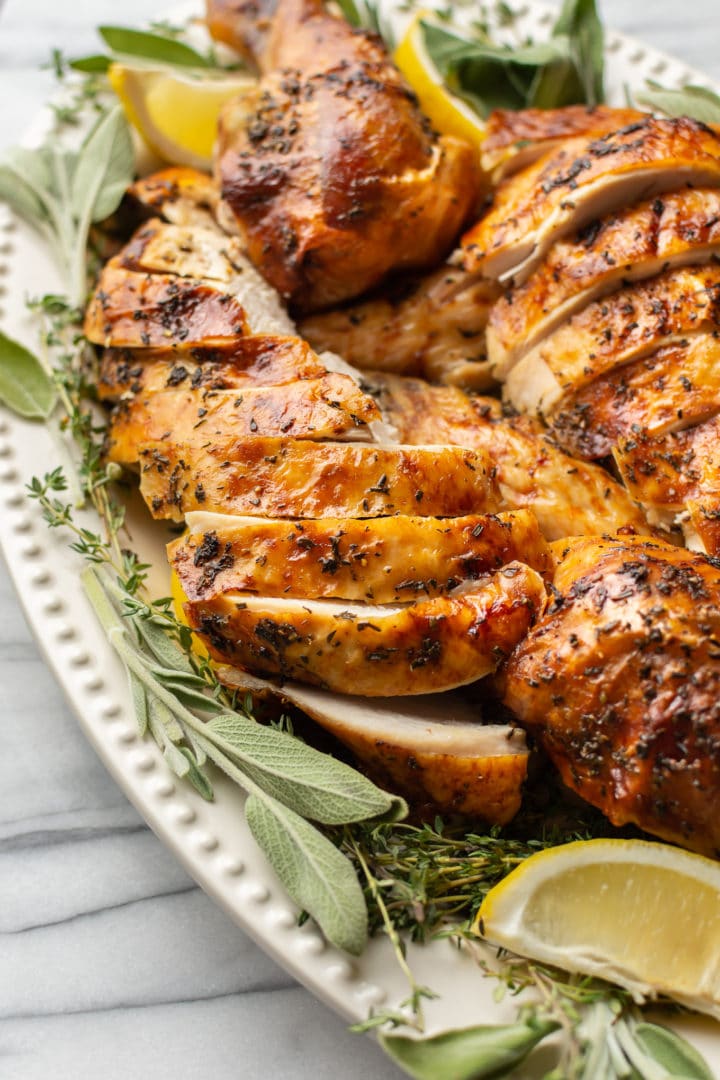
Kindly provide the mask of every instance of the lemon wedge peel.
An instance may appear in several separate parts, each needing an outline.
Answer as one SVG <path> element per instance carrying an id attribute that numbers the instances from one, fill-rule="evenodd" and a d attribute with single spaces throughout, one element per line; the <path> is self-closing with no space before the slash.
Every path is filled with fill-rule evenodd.
<path id="1" fill-rule="evenodd" d="M 212 156 L 220 111 L 227 101 L 248 92 L 256 85 L 256 79 L 246 74 L 218 78 L 205 75 L 198 78 L 179 74 L 167 70 L 113 63 L 108 70 L 108 81 L 119 99 L 129 121 L 156 155 L 169 163 L 207 170 L 212 168 Z"/>
<path id="2" fill-rule="evenodd" d="M 571 843 L 534 854 L 489 892 L 479 911 L 474 928 L 489 942 L 523 956 L 567 970 L 599 977 L 628 989 L 639 1003 L 663 994 L 720 1020 L 720 863 L 658 842 L 598 839 Z"/>
<path id="3" fill-rule="evenodd" d="M 468 104 L 453 94 L 448 88 L 426 50 L 421 22 L 432 17 L 432 12 L 424 10 L 416 14 L 396 49 L 393 58 L 395 63 L 417 96 L 422 110 L 439 132 L 460 137 L 479 148 L 485 136 L 485 124 Z"/>

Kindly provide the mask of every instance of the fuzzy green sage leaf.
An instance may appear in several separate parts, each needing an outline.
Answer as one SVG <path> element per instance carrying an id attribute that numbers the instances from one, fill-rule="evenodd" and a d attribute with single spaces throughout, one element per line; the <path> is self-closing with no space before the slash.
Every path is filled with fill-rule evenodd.
<path id="1" fill-rule="evenodd" d="M 52 378 L 46 371 L 36 356 L 15 340 L 0 332 L 0 400 L 16 413 L 23 417 L 31 419 L 46 419 L 51 413 L 56 401 L 56 392 Z"/>
<path id="2" fill-rule="evenodd" d="M 706 124 L 720 124 L 720 96 L 702 87 L 689 85 L 677 90 L 664 88 L 656 83 L 648 83 L 648 88 L 635 96 L 638 104 L 640 104 L 672 117 L 687 116 Z"/>
<path id="3" fill-rule="evenodd" d="M 397 1035 L 386 1034 L 380 1035 L 380 1042 L 387 1054 L 414 1080 L 477 1080 L 504 1076 L 524 1060 L 537 1044 L 560 1026 L 555 1021 L 537 1021 L 494 1026 L 479 1026 L 448 1031 L 426 1039 L 420 1039 Z"/>
<path id="4" fill-rule="evenodd" d="M 327 824 L 341 824 L 391 814 L 400 800 L 377 787 L 361 774 L 330 755 L 321 752 L 282 732 L 261 725 L 236 713 L 216 716 L 205 725 L 205 733 L 268 793 L 303 816 Z"/>
<path id="5" fill-rule="evenodd" d="M 108 47 L 115 53 L 125 56 L 184 67 L 207 68 L 211 66 L 209 59 L 187 44 L 161 35 L 125 27 L 105 25 L 98 27 L 98 32 Z"/>
<path id="6" fill-rule="evenodd" d="M 676 1078 L 680 1080 L 713 1080 L 713 1074 L 697 1050 L 676 1033 L 663 1026 L 641 1021 L 636 1024 L 633 1031 L 634 1038 L 646 1054 L 659 1064 L 664 1069 L 669 1080 Z"/>
<path id="7" fill-rule="evenodd" d="M 312 915 L 331 944 L 354 955 L 360 955 L 366 945 L 368 931 L 367 910 L 362 890 L 351 863 L 325 836 L 293 811 L 267 796 L 250 795 L 245 806 L 246 819 L 254 837 L 293 900 Z"/>

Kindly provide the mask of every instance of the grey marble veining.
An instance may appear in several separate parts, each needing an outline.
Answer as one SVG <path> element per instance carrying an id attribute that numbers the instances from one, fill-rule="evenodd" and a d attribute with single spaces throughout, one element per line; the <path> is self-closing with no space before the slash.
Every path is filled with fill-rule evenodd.
<path id="1" fill-rule="evenodd" d="M 188 1080 L 207 1075 L 219 1080 L 292 1077 L 296 1080 L 390 1080 L 399 1076 L 369 1040 L 347 1035 L 344 1024 L 265 956 L 197 887 L 142 822 L 89 748 L 31 639 L 4 571 L 0 577 L 0 693 L 2 725 L 0 764 L 0 1080 Z M 139 22 L 159 8 L 146 0 L 77 0 L 62 5 L 45 0 L 7 0 L 0 13 L 0 148 L 16 142 L 53 85 L 50 73 L 37 71 L 55 45 L 72 54 L 95 49 L 93 26 L 104 21 Z M 601 6 L 608 24 L 633 34 L 720 78 L 720 5 L 714 0 L 604 0 Z"/>

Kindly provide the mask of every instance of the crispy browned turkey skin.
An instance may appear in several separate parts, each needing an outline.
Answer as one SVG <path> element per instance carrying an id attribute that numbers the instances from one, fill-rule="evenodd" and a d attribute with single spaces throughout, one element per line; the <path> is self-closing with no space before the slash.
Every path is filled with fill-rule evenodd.
<path id="1" fill-rule="evenodd" d="M 505 282 L 522 283 L 538 265 L 553 243 L 593 220 L 650 195 L 695 186 L 720 187 L 720 139 L 709 127 L 687 118 L 664 120 L 648 117 L 597 138 L 573 138 L 500 186 L 491 211 L 463 237 L 466 267 Z"/>
<path id="2" fill-rule="evenodd" d="M 388 57 L 379 39 L 328 13 L 320 0 L 261 0 L 252 4 L 225 0 L 208 0 L 208 25 L 215 36 L 239 48 L 254 62 L 262 75 L 255 97 L 229 103 L 221 118 L 217 170 L 224 198 L 244 239 L 251 259 L 271 284 L 298 310 L 313 311 L 358 295 L 377 284 L 390 270 L 433 267 L 447 254 L 476 203 L 480 181 L 478 154 L 469 144 L 452 136 L 436 136 L 419 110 L 415 98 Z"/>
<path id="3" fill-rule="evenodd" d="M 716 813 L 720 796 L 720 563 L 685 550 L 643 540 L 587 538 L 556 545 L 555 601 L 513 654 L 503 675 L 504 700 L 525 726 L 535 732 L 569 786 L 605 813 L 616 826 L 632 822 L 655 835 L 709 855 L 720 856 L 720 819 Z"/>

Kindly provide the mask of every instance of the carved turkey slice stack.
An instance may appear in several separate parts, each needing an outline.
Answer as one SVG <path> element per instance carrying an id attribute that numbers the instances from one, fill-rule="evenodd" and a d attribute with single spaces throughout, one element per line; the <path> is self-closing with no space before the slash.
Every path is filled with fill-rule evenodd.
<path id="1" fill-rule="evenodd" d="M 493 671 L 528 629 L 545 602 L 546 546 L 535 521 L 527 513 L 495 518 L 503 503 L 494 478 L 494 465 L 486 447 L 378 442 L 376 436 L 387 432 L 377 404 L 345 369 L 335 372 L 298 337 L 274 294 L 250 266 L 235 240 L 207 222 L 192 223 L 191 195 L 208 202 L 206 188 L 183 175 L 183 225 L 152 218 L 104 268 L 87 312 L 86 334 L 105 349 L 100 366 L 99 395 L 115 404 L 108 439 L 109 459 L 139 469 L 141 490 L 154 516 L 182 521 L 188 511 L 222 514 L 189 559 L 190 537 L 173 556 L 186 594 L 188 617 L 215 657 L 266 675 L 297 679 L 332 690 L 374 696 L 426 694 L 473 682 Z M 177 213 L 178 201 L 162 177 L 135 188 L 135 199 L 153 198 L 153 208 Z"/>
<path id="2" fill-rule="evenodd" d="M 516 409 L 544 419 L 554 440 L 567 452 L 590 461 L 614 457 L 627 488 L 655 524 L 684 526 L 687 537 L 713 555 L 720 550 L 709 522 L 715 509 L 713 491 L 720 479 L 711 449 L 716 416 L 720 411 L 720 317 L 719 310 L 720 200 L 717 171 L 720 160 L 720 139 L 713 130 L 688 119 L 658 120 L 649 117 L 598 137 L 571 140 L 501 184 L 489 214 L 463 238 L 466 270 L 480 270 L 511 285 L 489 312 L 488 361 L 504 385 L 504 396 Z"/>

